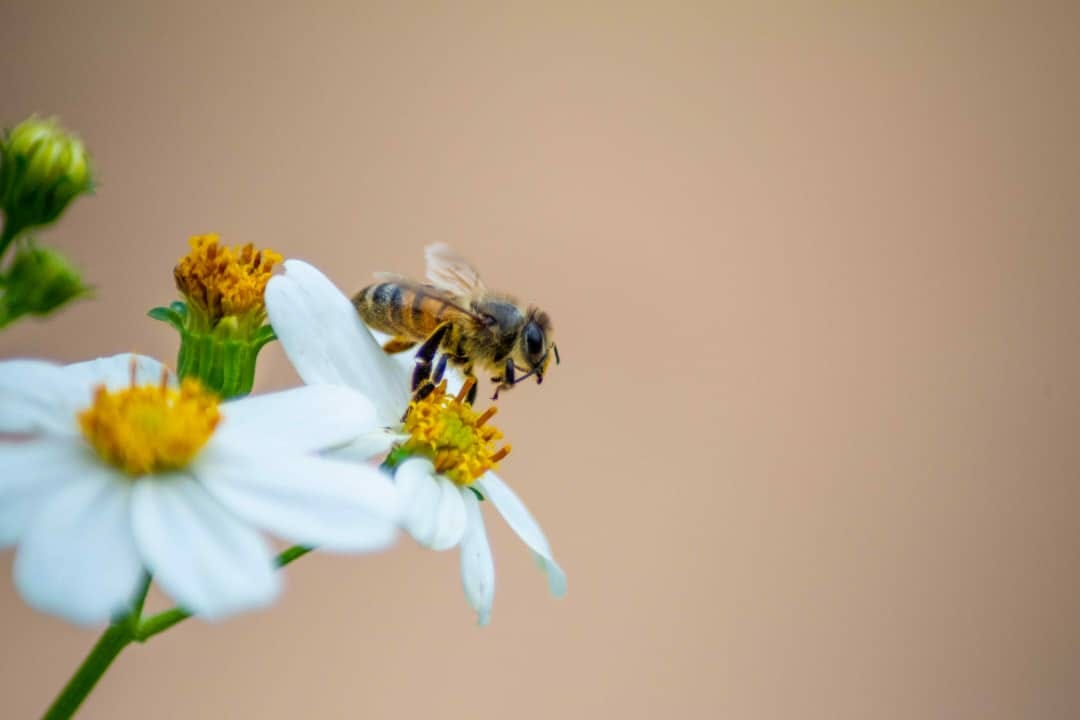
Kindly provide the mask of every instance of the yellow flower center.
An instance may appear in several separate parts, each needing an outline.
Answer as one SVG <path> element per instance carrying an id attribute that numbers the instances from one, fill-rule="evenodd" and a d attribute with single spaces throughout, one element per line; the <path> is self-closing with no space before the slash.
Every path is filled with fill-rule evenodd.
<path id="1" fill-rule="evenodd" d="M 191 251 L 181 259 L 174 269 L 174 276 L 178 289 L 189 301 L 207 314 L 212 324 L 227 316 L 237 316 L 264 310 L 263 295 L 275 264 L 282 262 L 282 256 L 270 250 L 256 250 L 252 243 L 232 248 L 220 244 L 217 233 L 190 237 Z"/>
<path id="2" fill-rule="evenodd" d="M 447 477 L 459 486 L 466 486 L 496 466 L 511 450 L 508 444 L 497 450 L 493 444 L 503 436 L 496 427 L 485 425 L 498 410 L 494 406 L 479 415 L 464 400 L 475 379 L 469 377 L 457 396 L 447 395 L 445 380 L 425 398 L 411 402 L 404 421 L 404 429 L 410 436 L 403 446 L 404 451 L 413 454 L 421 454 L 431 458 L 437 472 Z"/>
<path id="3" fill-rule="evenodd" d="M 103 459 L 132 476 L 177 469 L 186 466 L 210 438 L 220 419 L 217 397 L 206 390 L 194 379 L 184 379 L 179 389 L 167 387 L 165 374 L 160 385 L 133 386 L 110 393 L 103 385 L 96 388 L 93 404 L 77 416 L 84 436 Z"/>

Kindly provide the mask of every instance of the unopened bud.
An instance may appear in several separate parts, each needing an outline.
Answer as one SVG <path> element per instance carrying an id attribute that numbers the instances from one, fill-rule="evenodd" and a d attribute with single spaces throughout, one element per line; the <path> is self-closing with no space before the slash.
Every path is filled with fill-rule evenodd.
<path id="1" fill-rule="evenodd" d="M 30 118 L 8 132 L 0 146 L 0 198 L 7 226 L 20 230 L 54 222 L 74 198 L 93 189 L 93 181 L 91 164 L 84 145 L 80 139 L 68 133 L 53 119 L 45 120 Z"/>
<path id="2" fill-rule="evenodd" d="M 2 301 L 4 321 L 8 322 L 22 315 L 44 315 L 77 298 L 88 294 L 90 290 L 83 282 L 79 274 L 63 255 L 55 251 L 26 243 L 19 248 L 7 273 L 3 288 Z"/>

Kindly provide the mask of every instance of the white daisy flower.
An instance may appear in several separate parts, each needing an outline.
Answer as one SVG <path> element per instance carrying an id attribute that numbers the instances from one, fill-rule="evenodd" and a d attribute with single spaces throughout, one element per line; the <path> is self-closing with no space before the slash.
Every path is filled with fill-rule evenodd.
<path id="1" fill-rule="evenodd" d="M 319 270 L 300 260 L 287 260 L 284 273 L 269 280 L 265 300 L 270 320 L 280 343 L 302 379 L 309 384 L 349 385 L 374 403 L 379 430 L 366 434 L 341 452 L 359 460 L 391 451 L 391 464 L 398 463 L 393 476 L 401 496 L 403 527 L 422 545 L 439 550 L 461 546 L 461 575 L 466 596 L 482 624 L 488 623 L 494 594 L 494 564 L 480 509 L 480 499 L 488 499 L 532 552 L 547 576 L 552 595 L 563 596 L 567 582 L 540 527 L 514 492 L 492 471 L 510 448 L 495 449 L 494 442 L 502 435 L 487 424 L 496 408 L 478 416 L 464 400 L 468 384 L 455 396 L 448 393 L 445 382 L 423 401 L 411 402 L 410 379 L 413 364 L 408 354 L 391 357 L 384 353 L 347 298 Z"/>
<path id="2" fill-rule="evenodd" d="M 22 433 L 14 442 L 0 442 L 0 546 L 17 545 L 14 573 L 17 589 L 31 606 L 82 624 L 101 623 L 129 611 L 147 571 L 185 610 L 211 620 L 271 603 L 281 588 L 272 550 L 256 527 L 295 543 L 333 551 L 374 551 L 393 542 L 398 508 L 395 488 L 376 469 L 319 457 L 316 452 L 347 443 L 375 425 L 375 409 L 367 399 L 350 389 L 310 386 L 222 403 L 189 378 L 178 385 L 161 364 L 147 357 L 120 355 L 66 366 L 35 360 L 0 361 L 0 433 Z"/>

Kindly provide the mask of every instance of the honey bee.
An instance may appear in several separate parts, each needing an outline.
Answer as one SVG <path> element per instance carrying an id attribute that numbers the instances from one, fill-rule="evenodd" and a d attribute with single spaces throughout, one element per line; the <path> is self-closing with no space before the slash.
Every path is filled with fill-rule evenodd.
<path id="1" fill-rule="evenodd" d="M 475 367 L 490 371 L 496 387 L 492 400 L 497 400 L 499 393 L 532 376 L 541 384 L 552 356 L 559 362 L 558 350 L 552 339 L 552 328 L 548 315 L 536 307 L 523 307 L 511 296 L 487 289 L 470 264 L 444 243 L 426 247 L 427 284 L 385 272 L 376 274 L 377 282 L 359 291 L 352 299 L 360 317 L 372 329 L 391 335 L 383 349 L 389 353 L 404 352 L 419 343 L 411 388 L 418 399 L 426 397 L 441 380 L 448 362 L 459 368 L 468 376 L 473 376 Z M 468 403 L 475 401 L 476 389 L 474 384 L 469 392 Z"/>

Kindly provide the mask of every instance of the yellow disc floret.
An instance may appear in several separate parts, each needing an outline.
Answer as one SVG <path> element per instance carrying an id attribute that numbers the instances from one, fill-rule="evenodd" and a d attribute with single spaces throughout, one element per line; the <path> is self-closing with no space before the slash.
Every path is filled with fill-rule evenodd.
<path id="1" fill-rule="evenodd" d="M 194 379 L 185 379 L 179 389 L 168 387 L 163 379 L 162 384 L 134 386 L 111 392 L 104 386 L 96 387 L 93 404 L 77 416 L 83 434 L 102 459 L 133 476 L 178 469 L 187 465 L 209 439 L 220 420 L 217 397 L 206 390 Z"/>
<path id="2" fill-rule="evenodd" d="M 179 290 L 189 302 L 204 312 L 212 324 L 227 316 L 243 316 L 253 312 L 260 313 L 264 310 L 263 295 L 274 265 L 282 262 L 282 256 L 268 249 L 256 250 L 252 243 L 232 248 L 219 244 L 219 237 L 215 233 L 190 237 L 191 251 L 181 259 L 174 269 L 174 277 Z"/>
<path id="3" fill-rule="evenodd" d="M 492 468 L 511 451 L 509 444 L 497 450 L 493 444 L 503 436 L 497 428 L 485 425 L 496 412 L 495 406 L 478 415 L 464 399 L 475 379 L 469 378 L 457 396 L 447 395 L 445 380 L 426 397 L 411 402 L 404 421 L 404 429 L 410 436 L 403 446 L 403 450 L 431 458 L 436 471 L 460 486 L 468 485 Z"/>

